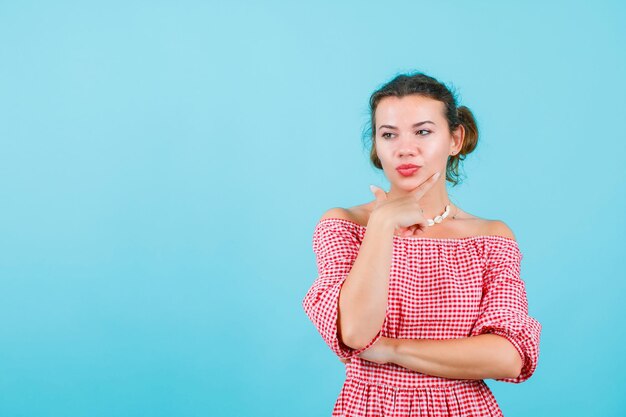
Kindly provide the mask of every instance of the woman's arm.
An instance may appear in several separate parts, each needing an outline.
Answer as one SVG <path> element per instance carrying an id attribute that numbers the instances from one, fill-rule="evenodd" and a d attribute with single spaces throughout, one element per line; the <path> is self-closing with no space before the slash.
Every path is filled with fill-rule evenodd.
<path id="1" fill-rule="evenodd" d="M 490 334 L 484 334 L 476 336 L 456 339 L 437 340 L 419 339 L 392 339 L 393 353 L 392 362 L 406 368 L 430 375 L 458 379 L 478 379 L 516 377 L 520 374 L 522 363 L 519 353 L 511 343 L 501 336 Z"/>
<path id="2" fill-rule="evenodd" d="M 393 235 L 394 229 L 392 225 L 372 214 L 369 220 L 365 234 L 360 246 L 358 255 L 340 291 L 338 311 L 338 331 L 344 344 L 355 349 L 359 349 L 365 346 L 380 332 L 385 319 L 388 301 L 388 295 L 389 277 L 393 247 Z"/>
<path id="3" fill-rule="evenodd" d="M 462 338 L 441 340 L 421 339 L 397 339 L 383 337 L 371 347 L 358 356 L 378 363 L 393 363 L 408 369 L 429 375 L 455 379 L 478 379 L 516 377 L 520 374 L 522 363 L 520 355 L 513 345 L 503 337 L 492 334 L 484 334 L 476 336 Z"/>

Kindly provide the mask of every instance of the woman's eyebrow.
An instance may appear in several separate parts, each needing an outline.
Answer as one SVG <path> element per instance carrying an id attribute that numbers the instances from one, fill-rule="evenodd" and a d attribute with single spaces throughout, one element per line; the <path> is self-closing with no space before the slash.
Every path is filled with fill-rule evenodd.
<path id="1" fill-rule="evenodd" d="M 413 124 L 412 128 L 413 127 L 417 127 L 424 124 L 429 123 L 436 125 L 435 123 L 429 120 L 427 120 L 425 121 L 420 122 Z M 378 129 L 382 128 L 397 129 L 397 127 L 389 125 L 381 125 Z"/>

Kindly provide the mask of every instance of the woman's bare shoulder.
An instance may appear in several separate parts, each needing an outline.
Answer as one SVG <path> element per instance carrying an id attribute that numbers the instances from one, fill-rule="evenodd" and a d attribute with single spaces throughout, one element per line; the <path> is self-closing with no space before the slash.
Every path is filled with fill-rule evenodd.
<path id="1" fill-rule="evenodd" d="M 466 212 L 462 212 L 461 219 L 466 221 L 474 231 L 474 234 L 483 235 L 495 235 L 509 238 L 515 240 L 515 237 L 512 231 L 505 222 L 501 220 L 485 219 Z"/>
<path id="2" fill-rule="evenodd" d="M 334 218 L 341 219 L 349 221 L 360 224 L 367 224 L 367 220 L 369 212 L 363 209 L 365 205 L 356 206 L 347 208 L 338 207 L 334 207 L 328 210 L 324 213 L 320 219 L 320 221 L 326 219 Z"/>
<path id="3" fill-rule="evenodd" d="M 339 207 L 333 207 L 325 212 L 320 219 L 320 221 L 325 219 L 336 218 L 353 221 L 352 220 L 351 214 L 348 209 Z"/>
<path id="4" fill-rule="evenodd" d="M 489 220 L 489 233 L 487 234 L 500 236 L 516 240 L 515 236 L 513 232 L 510 228 L 504 221 L 498 220 Z"/>

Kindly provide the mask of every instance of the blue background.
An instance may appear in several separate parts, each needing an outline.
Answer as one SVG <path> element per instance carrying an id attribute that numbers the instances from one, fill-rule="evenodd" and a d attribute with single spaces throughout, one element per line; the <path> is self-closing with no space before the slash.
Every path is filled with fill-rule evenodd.
<path id="1" fill-rule="evenodd" d="M 370 165 L 361 138 L 370 93 L 399 72 L 421 70 L 456 88 L 461 103 L 476 113 L 481 135 L 477 150 L 464 161 L 465 181 L 449 193 L 463 209 L 481 217 L 504 220 L 513 230 L 524 254 L 523 268 L 531 314 L 543 324 L 539 365 L 533 377 L 521 385 L 487 380 L 506 416 L 620 416 L 626 407 L 625 358 L 624 187 L 626 63 L 623 1 L 411 2 L 203 2 L 197 1 L 1 2 L 0 9 L 0 416 L 329 416 L 344 378 L 344 367 L 324 343 L 302 310 L 301 300 L 317 275 L 311 244 L 313 228 L 324 210 L 370 202 L 369 183 L 388 188 L 384 176 Z"/>

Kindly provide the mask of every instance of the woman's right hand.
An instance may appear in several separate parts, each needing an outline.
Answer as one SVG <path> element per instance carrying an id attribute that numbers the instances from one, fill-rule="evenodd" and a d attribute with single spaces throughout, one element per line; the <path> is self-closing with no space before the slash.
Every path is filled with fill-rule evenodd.
<path id="1" fill-rule="evenodd" d="M 394 235 L 396 230 L 400 229 L 398 234 L 402 236 L 410 236 L 424 231 L 428 224 L 422 212 L 419 201 L 422 197 L 436 182 L 440 176 L 440 172 L 436 172 L 409 194 L 405 196 L 393 199 L 388 199 L 386 192 L 378 187 L 372 185 L 370 188 L 376 198 L 376 204 L 371 214 L 377 218 L 381 218 L 391 222 L 394 227 Z"/>

